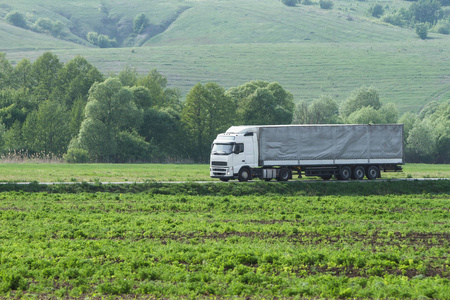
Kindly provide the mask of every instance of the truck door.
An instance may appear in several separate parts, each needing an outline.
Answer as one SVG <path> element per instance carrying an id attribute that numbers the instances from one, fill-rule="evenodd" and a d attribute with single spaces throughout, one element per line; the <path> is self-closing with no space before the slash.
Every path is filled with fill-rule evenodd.
<path id="1" fill-rule="evenodd" d="M 245 164 L 251 167 L 256 167 L 257 161 L 257 152 L 254 150 L 256 150 L 254 147 L 254 140 L 255 136 L 253 135 L 251 136 L 247 136 L 245 141 L 244 144 Z"/>

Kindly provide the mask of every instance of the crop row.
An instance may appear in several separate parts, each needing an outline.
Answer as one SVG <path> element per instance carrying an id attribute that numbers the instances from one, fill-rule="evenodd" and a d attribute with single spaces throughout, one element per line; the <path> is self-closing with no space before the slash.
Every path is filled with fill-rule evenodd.
<path id="1" fill-rule="evenodd" d="M 120 194 L 116 193 L 90 193 L 70 194 L 13 192 L 0 193 L 0 297 L 25 296 L 48 297 L 81 297 L 107 295 L 127 295 L 131 297 L 223 297 L 255 295 L 261 297 L 417 298 L 422 297 L 450 299 L 450 221 L 449 216 L 450 198 L 447 193 L 435 194 L 343 196 L 296 196 L 277 194 L 238 196 L 195 196 L 187 194 L 163 195 L 150 192 Z"/>

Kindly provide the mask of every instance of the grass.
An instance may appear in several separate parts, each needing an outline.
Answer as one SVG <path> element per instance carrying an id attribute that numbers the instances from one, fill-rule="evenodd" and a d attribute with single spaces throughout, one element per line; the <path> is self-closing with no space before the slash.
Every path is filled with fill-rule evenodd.
<path id="1" fill-rule="evenodd" d="M 258 184 L 199 185 L 195 184 L 169 185 L 152 184 L 140 193 L 84 191 L 80 193 L 4 191 L 0 194 L 0 216 L 2 248 L 0 254 L 0 298 L 148 298 L 297 298 L 417 299 L 422 298 L 449 299 L 450 262 L 448 258 L 449 236 L 449 190 L 438 192 L 433 188 L 437 182 L 381 182 L 377 185 L 391 188 L 366 190 L 353 188 L 351 195 L 339 189 L 334 193 L 309 194 L 302 188 L 286 193 L 285 188 L 303 185 L 273 184 L 262 182 Z M 408 193 L 401 195 L 391 191 L 408 189 Z M 229 187 L 235 187 L 232 193 L 225 193 Z"/>
<path id="2" fill-rule="evenodd" d="M 2 163 L 0 166 L 0 182 L 30 182 L 34 181 L 43 182 L 149 182 L 194 181 L 219 181 L 209 177 L 209 165 L 189 164 L 56 164 L 34 163 L 22 163 L 18 164 Z M 405 164 L 403 172 L 393 173 L 382 173 L 382 178 L 390 179 L 403 178 L 450 178 L 450 165 Z M 318 179 L 314 177 L 305 177 L 300 180 L 305 180 Z"/>

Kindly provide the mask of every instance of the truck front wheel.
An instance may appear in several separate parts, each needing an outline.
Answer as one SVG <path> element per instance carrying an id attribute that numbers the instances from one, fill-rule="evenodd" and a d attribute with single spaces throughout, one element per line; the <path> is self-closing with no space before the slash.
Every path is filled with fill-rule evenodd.
<path id="1" fill-rule="evenodd" d="M 245 168 L 241 168 L 241 171 L 240 169 L 238 179 L 240 182 L 244 182 L 247 181 L 251 179 L 251 172 L 249 168 L 243 167 Z"/>

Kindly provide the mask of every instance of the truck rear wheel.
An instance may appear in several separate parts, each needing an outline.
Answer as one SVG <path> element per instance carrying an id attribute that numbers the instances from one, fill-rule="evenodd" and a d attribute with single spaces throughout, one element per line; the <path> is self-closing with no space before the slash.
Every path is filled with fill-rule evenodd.
<path id="1" fill-rule="evenodd" d="M 348 180 L 350 179 L 352 174 L 351 169 L 350 167 L 346 166 L 342 167 L 341 167 L 339 172 L 338 179 L 341 180 Z"/>
<path id="2" fill-rule="evenodd" d="M 243 167 L 245 168 L 241 168 L 241 171 L 240 169 L 238 179 L 240 182 L 244 182 L 247 181 L 251 179 L 251 172 L 249 168 Z"/>
<path id="3" fill-rule="evenodd" d="M 352 174 L 352 178 L 356 180 L 362 180 L 364 178 L 365 174 L 365 172 L 364 167 L 360 166 L 358 166 L 354 168 Z"/>
<path id="4" fill-rule="evenodd" d="M 367 168 L 366 175 L 369 180 L 371 180 L 375 179 L 379 177 L 379 170 L 377 166 L 370 166 Z"/>

